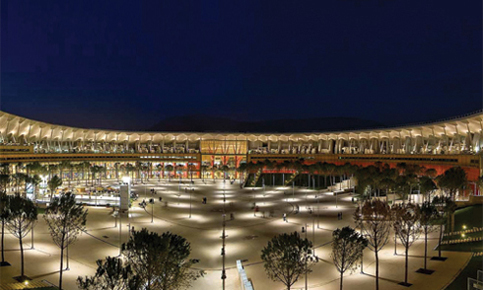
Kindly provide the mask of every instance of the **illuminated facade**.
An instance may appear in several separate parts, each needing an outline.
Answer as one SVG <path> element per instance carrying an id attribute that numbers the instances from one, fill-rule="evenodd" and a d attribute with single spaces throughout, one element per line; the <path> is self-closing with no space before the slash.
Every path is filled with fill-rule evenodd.
<path id="1" fill-rule="evenodd" d="M 453 166 L 463 166 L 469 174 L 470 179 L 476 179 L 480 174 L 480 151 L 483 146 L 483 112 L 443 121 L 412 126 L 366 130 L 336 132 L 306 133 L 236 133 L 134 132 L 78 128 L 52 124 L 32 120 L 0 111 L 0 157 L 2 163 L 26 163 L 35 161 L 53 163 L 68 160 L 72 162 L 85 161 L 105 163 L 122 162 L 146 162 L 158 164 L 190 167 L 197 177 L 203 164 L 207 167 L 219 166 L 238 167 L 241 162 L 259 161 L 268 159 L 276 161 L 297 160 L 302 159 L 307 162 L 353 163 L 363 165 L 379 161 L 389 163 L 419 163 L 441 169 Z"/>

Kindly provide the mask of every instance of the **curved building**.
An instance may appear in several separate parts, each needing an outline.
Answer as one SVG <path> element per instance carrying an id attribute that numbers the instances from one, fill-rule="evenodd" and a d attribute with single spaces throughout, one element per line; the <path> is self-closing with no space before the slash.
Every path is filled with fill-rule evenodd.
<path id="1" fill-rule="evenodd" d="M 73 162 L 89 161 L 110 164 L 117 162 L 148 162 L 153 166 L 160 164 L 163 168 L 166 164 L 191 166 L 195 176 L 199 176 L 200 165 L 237 167 L 243 162 L 254 162 L 268 160 L 281 162 L 285 161 L 302 160 L 307 163 L 316 162 L 327 162 L 341 164 L 348 162 L 361 165 L 368 165 L 378 161 L 391 164 L 403 162 L 420 164 L 437 169 L 439 173 L 452 166 L 462 166 L 467 172 L 470 180 L 476 180 L 480 174 L 480 151 L 483 146 L 483 112 L 476 113 L 456 118 L 431 123 L 391 128 L 335 132 L 277 133 L 265 133 L 261 134 L 220 132 L 138 132 L 80 128 L 51 124 L 33 120 L 0 111 L 0 158 L 2 163 L 26 163 L 37 161 L 44 163 L 60 162 L 66 160 Z"/>

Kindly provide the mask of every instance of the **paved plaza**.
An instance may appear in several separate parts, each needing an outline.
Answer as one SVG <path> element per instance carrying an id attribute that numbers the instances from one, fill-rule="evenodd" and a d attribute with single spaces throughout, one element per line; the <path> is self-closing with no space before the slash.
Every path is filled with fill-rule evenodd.
<path id="1" fill-rule="evenodd" d="M 343 226 L 353 225 L 352 216 L 355 207 L 350 193 L 339 194 L 337 200 L 333 193 L 302 188 L 283 187 L 247 188 L 241 189 L 238 181 L 233 184 L 227 181 L 195 180 L 193 185 L 186 179 L 181 185 L 178 180 L 164 181 L 151 180 L 145 184 L 137 184 L 132 187 L 140 196 L 131 209 L 129 218 L 124 218 L 119 222 L 112 217 L 112 208 L 89 206 L 87 230 L 69 250 L 69 270 L 64 273 L 65 289 L 77 289 L 75 279 L 80 275 L 91 275 L 95 273 L 97 259 L 119 255 L 119 244 L 128 240 L 129 235 L 128 226 L 139 230 L 144 227 L 159 233 L 170 231 L 184 237 L 191 243 L 192 257 L 201 260 L 195 267 L 206 270 L 207 275 L 193 284 L 193 289 L 221 289 L 221 278 L 222 259 L 221 255 L 222 215 L 226 212 L 226 241 L 227 289 L 241 289 L 235 262 L 242 259 L 248 276 L 253 282 L 255 289 L 283 289 L 283 285 L 269 280 L 265 273 L 260 258 L 261 250 L 274 235 L 287 232 L 301 231 L 302 227 L 308 227 L 307 236 L 315 245 L 315 254 L 321 259 L 308 278 L 309 289 L 339 289 L 339 275 L 331 261 L 330 255 L 332 231 Z M 409 282 L 415 284 L 409 289 L 440 289 L 449 283 L 470 258 L 470 254 L 462 253 L 444 252 L 447 262 L 429 261 L 427 267 L 436 271 L 431 275 L 425 275 L 414 272 L 423 265 L 424 242 L 422 238 L 410 248 L 409 269 Z M 25 239 L 25 250 L 26 273 L 31 278 L 48 281 L 54 284 L 58 284 L 59 250 L 53 243 L 41 214 L 35 229 L 35 249 L 30 249 L 30 236 Z M 392 240 L 380 253 L 381 289 L 406 289 L 398 284 L 404 277 L 404 258 L 402 245 L 398 246 L 398 255 L 394 255 L 394 244 Z M 374 254 L 367 249 L 364 253 L 364 274 L 360 274 L 360 268 L 351 273 L 346 273 L 344 280 L 345 289 L 374 289 Z M 0 268 L 0 278 L 3 284 L 15 281 L 11 278 L 18 275 L 20 266 L 18 241 L 8 233 L 6 239 L 6 258 L 13 266 Z M 429 242 L 429 256 L 436 255 L 437 233 L 432 233 Z M 142 208 L 137 203 L 154 198 L 155 203 Z M 303 276 L 292 289 L 303 289 L 305 282 Z M 344 215 L 342 221 L 337 218 L 339 211 Z M 287 223 L 281 219 L 284 213 L 288 216 Z M 254 204 L 259 207 L 258 213 L 253 210 Z M 202 203 L 203 196 L 207 198 L 207 204 Z M 151 189 L 157 193 L 152 195 Z"/>

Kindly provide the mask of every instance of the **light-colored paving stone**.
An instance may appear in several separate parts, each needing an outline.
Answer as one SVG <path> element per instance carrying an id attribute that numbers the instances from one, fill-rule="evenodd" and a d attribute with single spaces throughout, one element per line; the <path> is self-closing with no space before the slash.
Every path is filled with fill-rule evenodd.
<path id="1" fill-rule="evenodd" d="M 219 181 L 214 184 L 210 181 L 204 184 L 197 180 L 191 197 L 192 215 L 189 219 L 189 191 L 185 193 L 184 186 L 180 187 L 179 196 L 177 182 L 146 183 L 146 198 L 150 198 L 149 188 L 155 188 L 158 193 L 154 207 L 154 223 L 151 223 L 151 205 L 145 210 L 135 205 L 131 212 L 131 216 L 122 220 L 122 230 L 121 243 L 128 239 L 127 225 L 140 229 L 144 227 L 160 233 L 170 231 L 186 238 L 191 244 L 193 258 L 201 259 L 196 268 L 205 269 L 207 273 L 205 277 L 194 282 L 193 289 L 221 289 L 221 238 L 223 203 L 223 191 L 226 197 L 225 210 L 229 219 L 229 213 L 234 213 L 236 219 L 227 222 L 226 258 L 227 272 L 226 289 L 241 289 L 235 265 L 236 260 L 247 260 L 244 264 L 248 276 L 253 282 L 256 289 L 283 289 L 283 285 L 268 280 L 260 260 L 260 251 L 273 236 L 285 232 L 300 231 L 302 226 L 309 224 L 308 238 L 317 246 L 316 253 L 321 259 L 308 278 L 309 289 L 339 289 L 339 275 L 330 260 L 330 243 L 332 230 L 352 224 L 353 205 L 349 195 L 341 195 L 338 200 L 338 208 L 335 207 L 335 196 L 322 194 L 318 204 L 319 210 L 317 219 L 315 191 L 304 189 L 295 189 L 295 200 L 292 200 L 292 188 L 267 187 L 265 192 L 261 189 L 240 189 L 238 184 L 223 183 Z M 91 275 L 95 272 L 97 259 L 119 255 L 119 229 L 110 215 L 111 209 L 100 207 L 89 207 L 87 230 L 69 250 L 70 271 L 64 272 L 64 289 L 75 289 L 77 276 Z M 459 253 L 443 253 L 449 259 L 445 262 L 428 261 L 428 267 L 437 271 L 431 276 L 415 273 L 422 265 L 423 240 L 419 240 L 410 250 L 409 269 L 409 282 L 415 284 L 409 289 L 439 289 L 448 283 L 469 258 L 469 254 Z M 57 285 L 60 251 L 52 242 L 43 218 L 41 215 L 35 229 L 35 249 L 25 251 L 26 274 L 37 280 L 46 280 Z M 404 255 L 393 256 L 394 246 L 392 240 L 380 253 L 381 289 L 406 289 L 398 284 L 404 277 Z M 364 256 L 364 274 L 360 274 L 360 269 L 345 275 L 343 289 L 374 289 L 374 254 L 367 249 Z M 19 274 L 19 262 L 18 241 L 7 233 L 6 238 L 7 259 L 13 266 L 0 268 L 0 284 L 14 282 L 13 277 Z M 141 195 L 139 202 L 144 198 L 144 186 L 137 185 L 133 189 Z M 255 200 L 260 210 L 255 217 L 251 208 Z M 304 277 L 300 278 L 293 289 L 304 287 Z M 434 248 L 437 242 L 433 233 L 429 245 L 430 250 Z M 282 213 L 289 213 L 288 223 L 282 222 Z M 208 205 L 200 204 L 204 195 L 208 198 Z M 294 205 L 298 205 L 301 213 L 293 214 Z M 339 221 L 336 214 L 343 211 L 344 219 Z M 268 218 L 269 210 L 274 210 L 275 217 Z M 30 236 L 25 239 L 27 249 L 30 245 Z M 157 201 L 160 195 L 168 206 Z M 314 232 L 312 226 L 314 222 L 319 225 Z M 315 213 L 310 214 L 307 207 L 311 207 Z M 398 251 L 401 255 L 404 249 L 400 246 Z M 261 217 L 264 210 L 267 217 Z M 430 251 L 430 256 L 437 253 Z"/>

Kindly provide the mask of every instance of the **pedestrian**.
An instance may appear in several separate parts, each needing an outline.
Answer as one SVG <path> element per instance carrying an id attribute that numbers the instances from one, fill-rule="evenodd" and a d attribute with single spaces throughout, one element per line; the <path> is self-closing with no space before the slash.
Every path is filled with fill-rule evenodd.
<path id="1" fill-rule="evenodd" d="M 337 215 L 339 221 L 340 219 L 340 212 L 338 212 L 338 217 Z"/>
<path id="2" fill-rule="evenodd" d="M 343 214 L 344 213 L 340 212 L 340 218 L 342 221 L 343 217 L 342 216 Z"/>
<path id="3" fill-rule="evenodd" d="M 284 213 L 283 216 L 283 220 L 285 223 L 286 219 L 286 213 Z"/>

